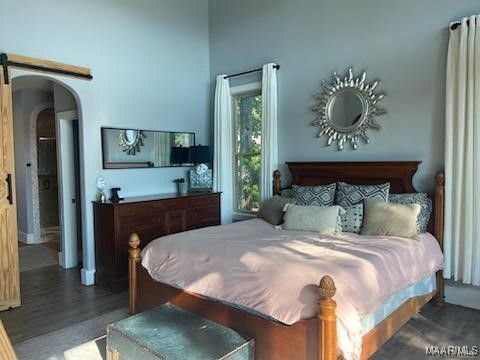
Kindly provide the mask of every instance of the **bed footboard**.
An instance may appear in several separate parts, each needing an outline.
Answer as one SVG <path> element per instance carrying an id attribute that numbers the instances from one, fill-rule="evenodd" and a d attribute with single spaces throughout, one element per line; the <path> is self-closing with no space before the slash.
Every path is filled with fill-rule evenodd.
<path id="1" fill-rule="evenodd" d="M 336 302 L 332 299 L 336 292 L 334 281 L 328 274 L 322 277 L 318 289 L 320 297 L 318 301 L 318 312 L 317 316 L 318 322 L 318 356 L 319 360 L 337 360 L 337 339 L 336 320 L 337 322 L 336 313 Z"/>
<path id="2" fill-rule="evenodd" d="M 140 241 L 139 236 L 135 233 L 131 233 L 129 240 L 129 261 L 128 259 L 129 267 L 129 313 L 133 315 L 137 312 L 138 281 L 137 270 L 137 265 L 140 261 L 140 247 L 139 249 Z"/>

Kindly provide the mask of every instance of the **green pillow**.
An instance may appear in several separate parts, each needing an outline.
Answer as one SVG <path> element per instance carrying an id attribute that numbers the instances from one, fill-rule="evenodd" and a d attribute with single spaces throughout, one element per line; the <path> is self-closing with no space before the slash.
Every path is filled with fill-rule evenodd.
<path id="1" fill-rule="evenodd" d="M 418 204 L 401 204 L 389 203 L 372 199 L 364 199 L 364 221 L 361 233 L 363 235 L 395 236 L 415 239 L 417 236 L 417 218 L 422 206 Z"/>
<path id="2" fill-rule="evenodd" d="M 320 207 L 318 206 L 310 206 L 288 205 L 285 215 L 285 220 L 282 228 L 286 230 L 315 231 L 325 235 L 334 235 L 342 232 L 341 215 L 346 211 L 339 206 Z"/>
<path id="3" fill-rule="evenodd" d="M 282 224 L 283 220 L 284 212 L 284 208 L 286 204 L 292 204 L 296 203 L 296 200 L 292 198 L 287 198 L 276 195 L 270 199 L 266 200 L 259 209 L 258 216 L 273 225 L 278 225 Z"/>

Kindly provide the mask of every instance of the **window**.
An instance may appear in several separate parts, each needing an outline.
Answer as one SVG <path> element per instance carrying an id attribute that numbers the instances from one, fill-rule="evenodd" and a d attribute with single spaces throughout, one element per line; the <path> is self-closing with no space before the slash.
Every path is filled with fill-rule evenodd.
<path id="1" fill-rule="evenodd" d="M 234 212 L 239 213 L 254 213 L 258 211 L 260 200 L 260 182 L 261 160 L 261 139 L 262 131 L 261 126 L 262 98 L 260 89 L 241 93 L 233 94 L 233 118 L 234 122 L 233 127 L 234 137 L 233 141 L 234 157 L 234 164 L 233 168 L 234 174 Z"/>

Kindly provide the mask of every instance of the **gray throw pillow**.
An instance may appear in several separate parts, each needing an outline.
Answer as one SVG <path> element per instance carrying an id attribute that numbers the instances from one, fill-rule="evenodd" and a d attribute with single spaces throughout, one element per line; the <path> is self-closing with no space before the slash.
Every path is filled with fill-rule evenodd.
<path id="1" fill-rule="evenodd" d="M 421 206 L 421 210 L 418 216 L 417 221 L 417 233 L 424 233 L 427 231 L 432 211 L 432 201 L 426 193 L 407 193 L 403 194 L 389 194 L 389 202 L 393 203 L 402 204 L 418 204 Z"/>
<path id="2" fill-rule="evenodd" d="M 281 189 L 280 195 L 281 197 L 286 198 L 295 198 L 294 194 L 292 189 L 283 189 L 282 191 Z"/>
<path id="3" fill-rule="evenodd" d="M 332 206 L 334 202 L 335 193 L 336 187 L 336 183 L 327 185 L 311 186 L 303 186 L 293 185 L 292 188 L 294 195 L 298 205 L 311 206 Z"/>
<path id="4" fill-rule="evenodd" d="M 363 203 L 359 203 L 346 208 L 345 209 L 346 213 L 341 216 L 342 226 L 342 231 L 346 232 L 359 233 L 361 232 L 363 221 L 363 215 L 364 209 Z"/>
<path id="5" fill-rule="evenodd" d="M 363 202 L 364 199 L 373 199 L 380 200 L 386 202 L 389 198 L 390 183 L 381 184 L 377 185 L 358 185 L 348 184 L 343 182 L 339 182 L 338 184 L 336 196 L 336 205 L 342 206 L 344 208 Z"/>
<path id="6" fill-rule="evenodd" d="M 364 221 L 361 233 L 363 235 L 395 236 L 415 239 L 417 236 L 417 217 L 421 208 L 419 204 L 410 204 L 406 205 L 400 204 L 388 203 L 371 199 L 364 199 Z"/>
<path id="7" fill-rule="evenodd" d="M 283 210 L 286 204 L 293 204 L 296 202 L 295 199 L 291 199 L 282 197 L 275 194 L 271 199 L 266 200 L 261 206 L 258 213 L 258 217 L 263 219 L 273 225 L 278 225 L 282 224 L 283 220 L 284 211 Z"/>
<path id="8" fill-rule="evenodd" d="M 340 233 L 342 230 L 340 217 L 345 211 L 344 209 L 338 206 L 323 207 L 317 206 L 310 206 L 288 205 L 286 209 L 284 225 L 283 223 L 282 228 L 286 230 L 310 231 L 314 231 L 324 235 L 334 235 Z"/>

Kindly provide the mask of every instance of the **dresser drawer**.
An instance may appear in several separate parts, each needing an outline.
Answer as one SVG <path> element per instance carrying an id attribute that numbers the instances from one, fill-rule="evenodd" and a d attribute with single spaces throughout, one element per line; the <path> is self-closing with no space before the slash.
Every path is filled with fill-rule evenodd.
<path id="1" fill-rule="evenodd" d="M 195 227 L 196 224 L 202 223 L 206 221 L 219 219 L 220 214 L 220 210 L 218 204 L 213 206 L 201 207 L 189 209 L 187 217 L 188 219 L 188 227 L 190 228 Z"/>
<path id="2" fill-rule="evenodd" d="M 126 216 L 130 216 L 139 214 L 152 213 L 175 209 L 185 209 L 187 206 L 187 199 L 166 199 L 168 200 L 157 201 L 153 201 L 138 203 L 122 204 L 119 208 L 119 215 L 122 217 Z"/>
<path id="3" fill-rule="evenodd" d="M 126 233 L 130 234 L 133 232 L 139 232 L 145 230 L 154 230 L 159 228 L 163 228 L 165 217 L 164 212 L 160 212 L 158 211 L 151 213 L 128 216 L 124 216 L 120 218 L 119 224 L 120 228 L 120 232 L 122 235 Z"/>
<path id="4" fill-rule="evenodd" d="M 197 197 L 193 197 L 188 200 L 188 207 L 191 208 L 198 207 L 202 207 L 214 205 L 219 205 L 219 195 L 215 194 L 214 195 Z"/>
<path id="5" fill-rule="evenodd" d="M 122 218 L 138 215 L 161 211 L 163 207 L 161 202 L 144 202 L 140 203 L 136 203 L 124 204 L 118 207 L 119 216 Z"/>

